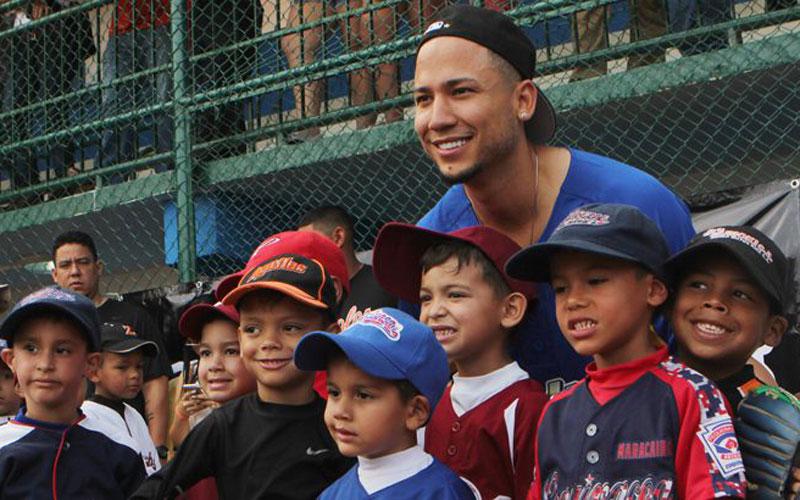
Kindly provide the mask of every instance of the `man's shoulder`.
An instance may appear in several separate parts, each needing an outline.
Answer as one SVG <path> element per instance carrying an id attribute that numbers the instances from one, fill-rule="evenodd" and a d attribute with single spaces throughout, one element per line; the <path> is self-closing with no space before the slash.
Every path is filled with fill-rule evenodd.
<path id="1" fill-rule="evenodd" d="M 447 191 L 437 202 L 417 223 L 418 226 L 438 231 L 451 231 L 463 227 L 475 224 L 469 224 L 470 212 L 470 203 L 465 193 L 463 184 L 458 184 L 449 188 Z"/>
<path id="2" fill-rule="evenodd" d="M 665 185 L 651 174 L 618 160 L 604 156 L 579 150 L 572 149 L 572 162 L 570 167 L 575 169 L 581 180 L 592 185 L 593 189 L 584 193 L 593 195 L 598 198 L 592 201 L 626 201 L 625 197 L 634 200 L 645 199 L 655 194 L 672 198 L 677 198 L 675 194 Z"/>

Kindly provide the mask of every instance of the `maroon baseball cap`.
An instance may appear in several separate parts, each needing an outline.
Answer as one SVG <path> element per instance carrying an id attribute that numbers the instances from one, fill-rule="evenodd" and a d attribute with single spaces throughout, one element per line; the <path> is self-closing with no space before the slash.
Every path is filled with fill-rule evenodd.
<path id="1" fill-rule="evenodd" d="M 215 294 L 218 300 L 221 300 L 237 286 L 248 269 L 273 257 L 284 254 L 298 254 L 318 261 L 332 277 L 337 278 L 346 292 L 350 291 L 349 277 L 344 255 L 341 251 L 331 240 L 320 234 L 312 231 L 288 231 L 269 236 L 253 252 L 243 270 L 227 276 L 221 280 L 217 286 Z"/>
<path id="2" fill-rule="evenodd" d="M 244 275 L 236 288 L 226 295 L 222 300 L 223 304 L 235 307 L 245 295 L 255 290 L 274 290 L 312 307 L 334 311 L 338 302 L 336 289 L 333 280 L 320 261 L 297 254 L 281 254 L 256 263 L 245 269 Z"/>
<path id="3" fill-rule="evenodd" d="M 221 301 L 214 304 L 204 303 L 195 304 L 184 311 L 180 318 L 178 326 L 180 334 L 184 337 L 196 342 L 200 341 L 203 327 L 208 323 L 216 319 L 226 319 L 238 325 L 239 323 L 239 316 L 238 312 L 234 307 L 225 305 Z"/>
<path id="4" fill-rule="evenodd" d="M 534 284 L 513 279 L 505 273 L 505 262 L 520 249 L 520 246 L 503 234 L 486 226 L 476 226 L 464 228 L 448 233 L 437 232 L 406 223 L 390 222 L 382 227 L 377 237 L 373 253 L 373 266 L 374 274 L 380 285 L 391 294 L 411 303 L 419 303 L 422 270 L 420 261 L 424 253 L 433 245 L 452 241 L 468 243 L 480 249 L 495 266 L 511 290 L 521 293 L 530 299 L 536 298 L 536 289 Z"/>

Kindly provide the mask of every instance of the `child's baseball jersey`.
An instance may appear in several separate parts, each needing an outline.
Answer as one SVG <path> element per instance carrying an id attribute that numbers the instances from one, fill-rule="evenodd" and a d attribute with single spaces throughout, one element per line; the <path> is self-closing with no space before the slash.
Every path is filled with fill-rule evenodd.
<path id="1" fill-rule="evenodd" d="M 141 456 L 148 476 L 161 468 L 156 449 L 150 436 L 148 428 L 143 418 L 133 407 L 120 400 L 114 401 L 96 394 L 82 404 L 81 409 L 86 415 L 94 418 L 99 423 L 101 431 L 116 441 L 123 442 L 130 439 L 130 446 L 137 450 Z"/>
<path id="2" fill-rule="evenodd" d="M 81 414 L 72 424 L 56 424 L 38 421 L 26 417 L 24 406 L 15 418 L 0 427 L 0 498 L 61 499 L 127 499 L 147 476 L 139 453 L 129 446 L 129 440 L 124 443 L 116 441 L 102 432 L 102 425 L 90 416 Z"/>
<path id="3" fill-rule="evenodd" d="M 674 499 L 744 498 L 746 489 L 743 464 L 729 412 L 720 391 L 706 378 L 670 357 L 665 347 L 653 354 L 632 362 L 601 370 L 592 363 L 587 369 L 587 377 L 574 387 L 554 397 L 546 406 L 537 431 L 535 481 L 528 498 L 645 498 Z"/>
<path id="4" fill-rule="evenodd" d="M 449 469 L 417 446 L 386 456 L 374 459 L 359 457 L 359 463 L 322 493 L 319 500 L 346 499 L 350 500 L 369 499 L 404 500 L 471 500 L 475 498 L 470 488 Z"/>
<path id="5" fill-rule="evenodd" d="M 493 499 L 497 497 L 524 498 L 533 480 L 534 442 L 536 426 L 543 408 L 548 399 L 541 385 L 533 380 L 515 362 L 486 375 L 477 377 L 453 376 L 453 384 L 445 392 L 426 429 L 424 449 L 473 485 L 480 493 L 482 498 Z"/>

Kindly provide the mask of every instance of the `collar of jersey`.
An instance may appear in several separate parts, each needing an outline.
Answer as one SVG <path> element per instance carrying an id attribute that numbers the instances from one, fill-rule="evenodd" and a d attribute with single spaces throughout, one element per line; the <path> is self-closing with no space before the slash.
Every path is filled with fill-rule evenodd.
<path id="1" fill-rule="evenodd" d="M 46 422 L 30 418 L 25 415 L 27 409 L 24 403 L 22 404 L 18 413 L 12 422 L 22 425 L 53 431 L 61 432 L 83 420 L 85 416 L 82 411 L 78 408 L 78 418 L 68 424 L 54 423 Z"/>

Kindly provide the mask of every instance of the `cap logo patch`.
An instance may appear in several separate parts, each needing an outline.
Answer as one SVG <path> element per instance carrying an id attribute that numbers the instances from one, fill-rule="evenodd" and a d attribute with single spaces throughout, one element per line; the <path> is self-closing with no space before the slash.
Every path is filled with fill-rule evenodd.
<path id="1" fill-rule="evenodd" d="M 773 263 L 773 257 L 772 252 L 765 247 L 758 239 L 744 232 L 722 228 L 712 228 L 704 232 L 702 236 L 711 239 L 731 239 L 742 243 L 748 246 L 760 256 L 764 260 L 769 264 Z"/>
<path id="2" fill-rule="evenodd" d="M 450 27 L 450 24 L 447 23 L 443 21 L 436 21 L 428 26 L 423 35 L 423 36 L 426 35 L 431 32 Z"/>
<path id="3" fill-rule="evenodd" d="M 19 305 L 22 306 L 38 300 L 47 299 L 72 302 L 76 302 L 76 297 L 72 294 L 63 291 L 56 288 L 44 288 L 44 289 L 34 292 L 20 301 Z"/>
<path id="4" fill-rule="evenodd" d="M 396 342 L 400 340 L 403 325 L 393 317 L 379 310 L 364 315 L 359 322 L 359 323 L 377 328 L 390 340 Z"/>
<path id="5" fill-rule="evenodd" d="M 286 257 L 280 257 L 269 261 L 255 268 L 246 279 L 246 283 L 251 283 L 257 281 L 266 274 L 273 271 L 286 271 L 301 274 L 305 274 L 309 266 L 296 261 L 293 257 L 288 256 Z"/>
<path id="6" fill-rule="evenodd" d="M 586 210 L 574 210 L 557 226 L 556 231 L 566 227 L 577 225 L 602 226 L 610 223 L 610 216 L 607 214 Z"/>
<path id="7" fill-rule="evenodd" d="M 277 243 L 281 241 L 281 238 L 277 237 L 271 237 L 261 243 L 251 254 L 251 258 L 255 257 L 263 248 L 270 246 Z"/>

